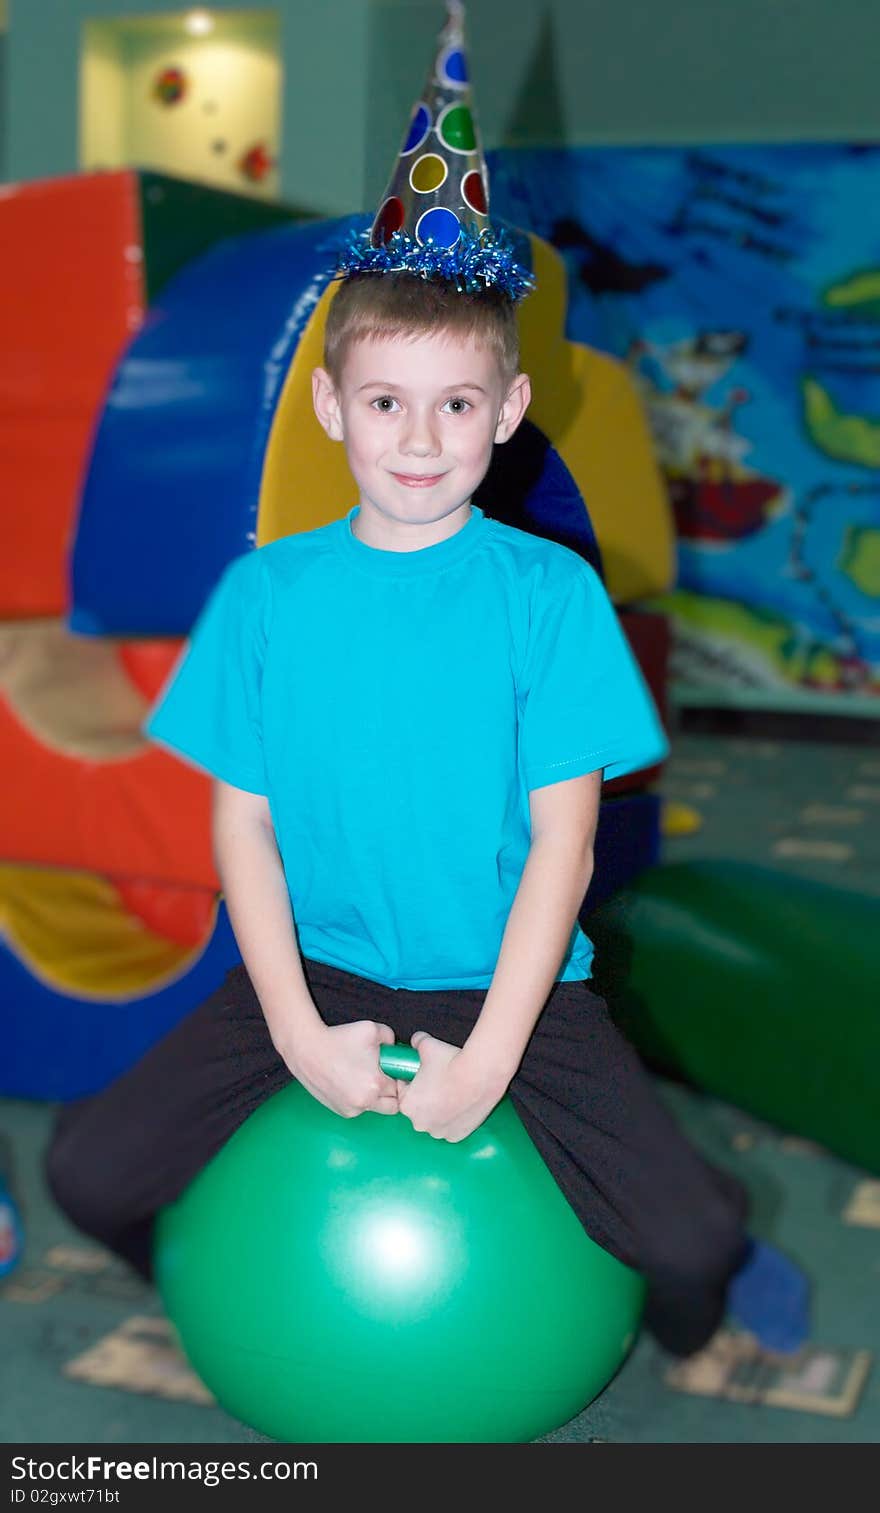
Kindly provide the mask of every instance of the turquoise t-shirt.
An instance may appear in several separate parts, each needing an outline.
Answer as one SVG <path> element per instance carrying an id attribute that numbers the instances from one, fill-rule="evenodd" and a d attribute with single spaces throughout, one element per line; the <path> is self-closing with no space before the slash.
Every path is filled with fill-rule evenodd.
<path id="1" fill-rule="evenodd" d="M 357 511 L 325 527 L 281 539 L 231 562 L 211 596 L 145 728 L 147 734 L 231 785 L 268 797 L 302 955 L 397 988 L 488 987 L 530 843 L 529 791 L 600 768 L 611 778 L 656 761 L 668 749 L 655 709 L 604 588 L 592 568 L 569 549 L 489 519 L 475 506 L 465 526 L 449 539 L 414 552 L 393 552 L 366 546 L 351 531 Z M 558 977 L 573 980 L 590 977 L 592 945 L 576 926 Z"/>

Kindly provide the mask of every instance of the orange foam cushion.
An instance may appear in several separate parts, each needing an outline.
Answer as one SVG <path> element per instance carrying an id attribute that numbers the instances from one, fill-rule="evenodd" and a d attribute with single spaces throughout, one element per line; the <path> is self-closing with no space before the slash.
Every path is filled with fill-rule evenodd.
<path id="1" fill-rule="evenodd" d="M 0 198 L 0 493 L 4 500 L 4 549 L 0 557 L 0 620 L 62 614 L 67 606 L 67 555 L 93 427 L 120 352 L 142 320 L 144 299 L 139 199 L 136 174 L 124 171 L 42 181 L 9 187 Z"/>
<path id="2" fill-rule="evenodd" d="M 93 762 L 48 749 L 18 720 L 7 702 L 0 701 L 0 747 L 3 751 L 7 792 L 16 794 L 16 802 L 0 805 L 0 854 L 8 861 L 85 870 L 120 879 L 133 878 L 219 890 L 210 843 L 210 779 L 147 742 L 140 753 L 122 760 Z"/>

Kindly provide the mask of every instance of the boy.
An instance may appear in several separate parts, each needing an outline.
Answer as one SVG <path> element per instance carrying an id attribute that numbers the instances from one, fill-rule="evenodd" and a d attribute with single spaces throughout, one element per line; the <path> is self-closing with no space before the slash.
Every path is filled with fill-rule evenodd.
<path id="1" fill-rule="evenodd" d="M 314 411 L 329 436 L 344 445 L 359 502 L 342 521 L 273 543 L 231 563 L 207 605 L 148 731 L 214 775 L 214 854 L 244 966 L 110 1089 L 62 1113 L 48 1159 L 49 1184 L 73 1220 L 149 1276 L 152 1221 L 260 1103 L 293 1077 L 338 1115 L 401 1114 L 437 1139 L 463 1140 L 509 1091 L 527 1130 L 590 1236 L 648 1279 L 647 1324 L 667 1350 L 684 1356 L 705 1345 L 723 1317 L 732 1281 L 747 1311 L 767 1277 L 744 1232 L 745 1193 L 733 1176 L 708 1166 L 675 1129 L 633 1053 L 588 985 L 593 950 L 576 920 L 590 877 L 601 780 L 651 764 L 666 751 L 657 717 L 601 584 L 589 565 L 567 549 L 497 523 L 470 503 L 493 451 L 513 434 L 529 403 L 529 377 L 519 372 L 515 311 L 516 275 L 481 230 L 470 244 L 456 234 L 439 275 L 434 242 L 385 235 L 404 200 L 395 193 L 384 200 L 366 257 L 352 261 L 328 313 L 324 366 L 313 374 Z M 378 1047 L 397 1038 L 418 1045 L 422 1067 L 409 1085 L 379 1072 Z"/>
<path id="2" fill-rule="evenodd" d="M 245 967 L 110 1089 L 63 1112 L 49 1158 L 50 1185 L 72 1219 L 149 1275 L 152 1220 L 260 1102 L 293 1076 L 339 1115 L 400 1112 L 436 1138 L 462 1140 L 509 1090 L 530 1134 L 593 1238 L 649 1278 L 648 1322 L 667 1349 L 685 1355 L 706 1342 L 723 1316 L 727 1284 L 746 1256 L 745 1195 L 731 1176 L 708 1167 L 674 1129 L 632 1053 L 587 985 L 592 949 L 575 922 L 589 880 L 602 770 L 611 775 L 650 763 L 666 749 L 659 723 L 594 571 L 567 549 L 494 523 L 468 504 L 497 443 L 511 435 L 529 402 L 528 377 L 517 372 L 514 309 L 502 296 L 467 296 L 406 274 L 348 279 L 331 305 L 325 367 L 314 374 L 315 411 L 330 436 L 344 441 L 360 504 L 334 525 L 279 541 L 232 563 L 204 612 L 185 658 L 149 729 L 215 773 L 215 857 Z M 378 1046 L 399 1037 L 417 1043 L 423 1066 L 410 1085 L 378 1072 Z"/>

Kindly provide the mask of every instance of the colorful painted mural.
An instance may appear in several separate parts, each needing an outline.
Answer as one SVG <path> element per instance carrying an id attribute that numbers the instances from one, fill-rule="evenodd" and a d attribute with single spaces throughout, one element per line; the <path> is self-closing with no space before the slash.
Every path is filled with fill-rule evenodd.
<path id="1" fill-rule="evenodd" d="M 735 147 L 522 149 L 497 152 L 491 159 L 494 212 L 552 241 L 569 267 L 568 336 L 622 358 L 638 380 L 674 508 L 678 542 L 678 587 L 663 600 L 675 620 L 674 693 L 680 703 L 880 715 L 880 209 L 875 191 L 880 145 L 810 144 Z"/>

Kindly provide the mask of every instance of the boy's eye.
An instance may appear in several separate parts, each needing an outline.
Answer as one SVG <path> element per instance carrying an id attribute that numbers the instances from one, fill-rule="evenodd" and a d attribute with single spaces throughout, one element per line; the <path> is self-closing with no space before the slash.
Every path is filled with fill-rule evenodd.
<path id="1" fill-rule="evenodd" d="M 397 402 L 392 396 L 387 395 L 379 397 L 372 402 L 372 407 L 377 409 L 383 413 L 393 413 L 394 408 L 398 407 Z"/>
<path id="2" fill-rule="evenodd" d="M 448 400 L 444 406 L 444 409 L 448 409 L 454 414 L 465 414 L 471 407 L 470 403 L 462 398 L 458 397 L 453 397 Z"/>

